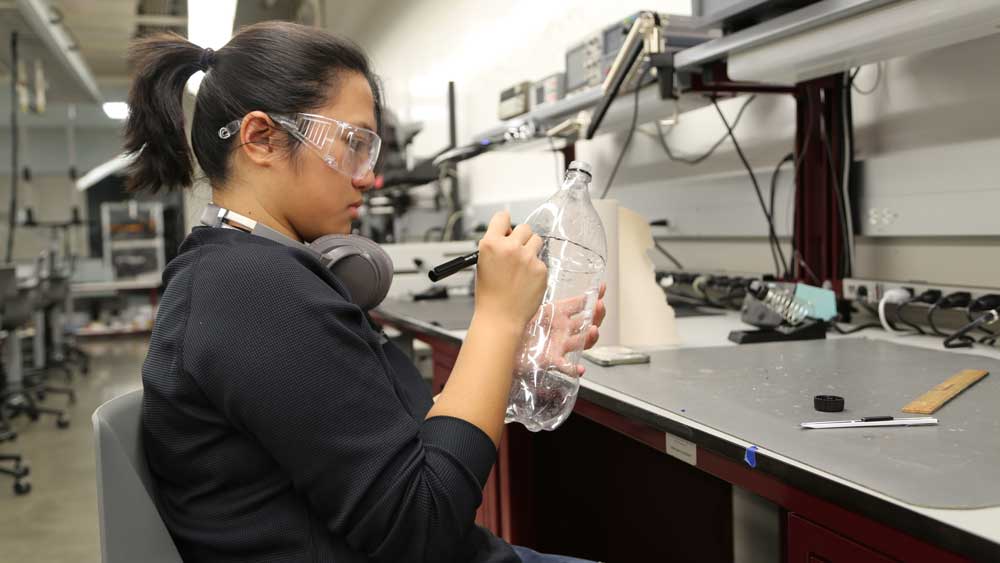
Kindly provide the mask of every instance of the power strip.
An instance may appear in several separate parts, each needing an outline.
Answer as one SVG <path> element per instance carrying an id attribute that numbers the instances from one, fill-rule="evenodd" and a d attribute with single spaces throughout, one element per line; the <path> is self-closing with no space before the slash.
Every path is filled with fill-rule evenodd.
<path id="1" fill-rule="evenodd" d="M 944 285 L 940 284 L 929 284 L 925 282 L 908 282 L 873 280 L 846 278 L 843 283 L 843 289 L 844 297 L 849 300 L 876 304 L 888 290 L 899 288 L 910 290 L 912 295 L 916 295 L 930 289 L 940 290 L 944 296 L 954 292 L 965 291 L 970 293 L 973 300 L 981 296 L 989 294 L 1000 294 L 1000 288 L 992 288 Z"/>

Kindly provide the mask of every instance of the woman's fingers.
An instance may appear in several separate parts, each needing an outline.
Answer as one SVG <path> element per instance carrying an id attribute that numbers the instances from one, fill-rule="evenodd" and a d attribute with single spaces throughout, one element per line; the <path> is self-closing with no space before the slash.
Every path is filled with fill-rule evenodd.
<path id="1" fill-rule="evenodd" d="M 588 332 L 586 340 L 584 344 L 584 349 L 589 349 L 593 347 L 597 344 L 600 335 L 599 330 L 597 326 L 591 326 Z"/>
<path id="2" fill-rule="evenodd" d="M 521 245 L 525 245 L 532 238 L 532 232 L 531 228 L 528 224 L 522 223 L 513 229 L 509 236 L 511 240 L 515 241 Z"/>
<path id="3" fill-rule="evenodd" d="M 532 234 L 529 239 L 525 246 L 533 255 L 538 256 L 540 253 L 544 242 L 542 238 L 536 234 Z"/>
<path id="4" fill-rule="evenodd" d="M 599 327 L 603 322 L 606 316 L 607 310 L 603 298 L 600 298 L 597 303 L 595 309 L 594 317 L 592 323 L 595 327 Z"/>
<path id="5" fill-rule="evenodd" d="M 510 221 L 510 214 L 506 211 L 501 211 L 494 214 L 490 221 L 484 238 L 500 238 L 505 237 L 510 230 L 511 226 Z"/>

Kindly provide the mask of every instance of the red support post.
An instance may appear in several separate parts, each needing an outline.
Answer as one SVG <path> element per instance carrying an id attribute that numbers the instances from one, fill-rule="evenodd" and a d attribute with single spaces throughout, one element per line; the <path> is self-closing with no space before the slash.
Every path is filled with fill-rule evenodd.
<path id="1" fill-rule="evenodd" d="M 845 277 L 847 248 L 845 238 L 846 208 L 841 191 L 841 182 L 844 166 L 844 140 L 845 136 L 843 106 L 845 93 L 841 76 L 837 75 L 799 84 L 796 94 L 797 107 L 796 156 L 799 164 L 795 182 L 795 214 L 793 238 L 793 259 L 795 279 L 817 285 L 830 279 L 839 290 L 840 281 Z"/>

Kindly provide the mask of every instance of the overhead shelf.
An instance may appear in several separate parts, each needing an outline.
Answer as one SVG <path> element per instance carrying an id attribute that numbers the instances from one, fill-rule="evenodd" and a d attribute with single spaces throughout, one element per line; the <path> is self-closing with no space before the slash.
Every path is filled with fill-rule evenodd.
<path id="1" fill-rule="evenodd" d="M 676 67 L 680 70 L 694 69 L 704 64 L 725 59 L 731 53 L 741 51 L 815 28 L 898 0 L 824 0 L 731 34 L 692 47 L 678 53 L 675 58 Z"/>
<path id="2" fill-rule="evenodd" d="M 709 41 L 678 53 L 674 61 L 678 69 L 697 71 L 708 63 L 725 60 L 729 78 L 738 81 L 750 81 L 768 84 L 796 84 L 897 57 L 908 56 L 994 34 L 1000 33 L 1000 3 L 995 0 L 964 0 L 960 2 L 942 2 L 938 0 L 824 0 L 715 40 Z"/>
<path id="3" fill-rule="evenodd" d="M 475 136 L 470 146 L 455 148 L 455 152 L 468 151 L 476 145 L 482 147 L 481 153 L 487 150 L 523 150 L 540 146 L 548 141 L 545 132 L 568 119 L 575 117 L 579 112 L 593 109 L 602 98 L 603 89 L 597 86 L 555 102 L 540 106 L 522 115 L 505 121 Z M 643 86 L 638 93 L 637 124 L 647 123 L 656 119 L 662 119 L 709 104 L 709 100 L 701 96 L 691 96 L 683 98 L 683 109 L 679 100 L 661 98 L 655 81 Z M 630 126 L 635 105 L 635 90 L 620 94 L 610 106 L 598 131 L 599 135 L 625 130 Z M 526 129 L 534 130 L 534 134 L 528 138 L 497 142 L 507 133 Z M 565 140 L 555 137 L 557 143 Z"/>

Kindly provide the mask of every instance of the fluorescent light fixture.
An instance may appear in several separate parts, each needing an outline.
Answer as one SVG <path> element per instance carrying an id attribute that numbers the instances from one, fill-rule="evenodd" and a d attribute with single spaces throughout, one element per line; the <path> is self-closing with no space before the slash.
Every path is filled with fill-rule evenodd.
<path id="1" fill-rule="evenodd" d="M 123 153 L 108 161 L 97 166 L 76 181 L 76 188 L 80 191 L 85 191 L 108 176 L 122 173 L 135 159 L 137 154 Z"/>
<path id="2" fill-rule="evenodd" d="M 116 120 L 123 120 L 127 118 L 129 113 L 129 107 L 127 103 L 123 102 L 106 102 L 102 104 L 102 109 L 108 118 Z"/>
<path id="3" fill-rule="evenodd" d="M 793 84 L 891 58 L 913 54 L 971 40 L 1000 32 L 1000 3 L 996 0 L 964 0 L 956 2 L 943 2 L 939 0 L 902 0 L 790 36 L 730 54 L 728 60 L 728 73 L 732 79 L 787 84 Z"/>
<path id="4" fill-rule="evenodd" d="M 232 32 L 237 4 L 237 0 L 187 0 L 188 26 L 188 40 L 204 48 L 220 49 L 227 43 L 232 36 Z M 195 95 L 204 76 L 203 72 L 199 71 L 194 74 L 187 84 L 188 90 Z"/>

